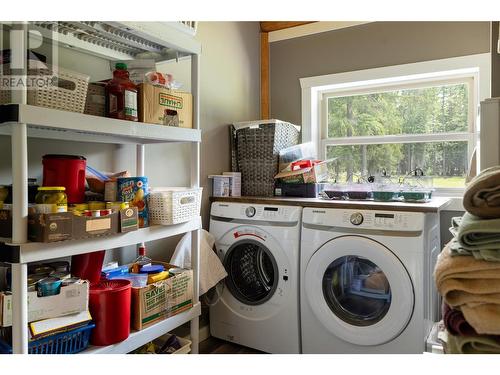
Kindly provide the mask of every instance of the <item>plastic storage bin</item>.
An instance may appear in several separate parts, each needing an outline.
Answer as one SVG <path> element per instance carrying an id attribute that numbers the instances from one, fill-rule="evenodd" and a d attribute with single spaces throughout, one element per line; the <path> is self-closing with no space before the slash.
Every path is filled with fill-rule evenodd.
<path id="1" fill-rule="evenodd" d="M 90 335 L 96 324 L 90 323 L 88 325 L 78 328 L 29 342 L 28 347 L 28 354 L 74 354 L 82 351 L 88 347 Z M 0 342 L 0 354 L 12 354 L 12 347 L 1 339 Z"/>
<path id="2" fill-rule="evenodd" d="M 287 196 L 292 197 L 313 198 L 317 198 L 321 192 L 325 190 L 330 185 L 327 183 L 312 183 L 306 184 L 304 183 L 300 184 L 296 184 L 276 183 L 275 188 L 275 196 Z"/>
<path id="3" fill-rule="evenodd" d="M 50 77 L 54 73 L 58 80 L 57 87 L 39 88 L 27 91 L 27 103 L 31 105 L 69 111 L 83 113 L 86 102 L 89 79 L 88 75 L 75 72 L 59 67 L 53 69 L 48 64 L 46 69 L 30 69 L 28 75 L 46 75 Z M 0 104 L 7 104 L 12 102 L 12 94 L 10 90 L 0 90 Z M 10 65 L 3 66 L 3 75 L 10 75 Z"/>
<path id="4" fill-rule="evenodd" d="M 148 198 L 149 216 L 151 224 L 170 225 L 186 222 L 200 215 L 202 188 L 155 188 L 150 191 Z"/>

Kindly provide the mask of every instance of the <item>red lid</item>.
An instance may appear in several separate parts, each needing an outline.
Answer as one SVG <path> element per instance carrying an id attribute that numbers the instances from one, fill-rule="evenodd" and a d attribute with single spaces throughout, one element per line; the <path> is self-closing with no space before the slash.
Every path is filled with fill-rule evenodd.
<path id="1" fill-rule="evenodd" d="M 131 281 L 123 279 L 105 280 L 101 279 L 98 283 L 94 283 L 90 285 L 90 293 L 97 293 L 118 292 L 123 291 L 131 287 Z"/>

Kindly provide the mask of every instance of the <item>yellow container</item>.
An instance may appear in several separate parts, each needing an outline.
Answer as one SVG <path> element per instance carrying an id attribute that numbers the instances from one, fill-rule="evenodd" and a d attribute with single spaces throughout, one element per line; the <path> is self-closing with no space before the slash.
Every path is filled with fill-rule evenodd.
<path id="1" fill-rule="evenodd" d="M 158 273 L 148 275 L 148 284 L 152 284 L 163 280 L 167 279 L 169 275 L 169 272 L 167 271 L 163 271 Z"/>

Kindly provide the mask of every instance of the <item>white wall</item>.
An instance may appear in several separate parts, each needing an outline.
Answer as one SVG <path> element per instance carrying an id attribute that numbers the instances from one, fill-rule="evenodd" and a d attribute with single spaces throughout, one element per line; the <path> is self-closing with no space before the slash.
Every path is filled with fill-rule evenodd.
<path id="1" fill-rule="evenodd" d="M 259 22 L 199 22 L 196 38 L 202 42 L 201 71 L 201 110 L 200 114 L 202 134 L 201 157 L 201 180 L 204 191 L 203 210 L 204 226 L 208 227 L 208 198 L 210 191 L 206 175 L 229 170 L 230 165 L 229 152 L 229 142 L 227 125 L 234 121 L 257 119 L 259 115 Z M 29 176 L 41 177 L 41 155 L 48 153 L 62 153 L 86 155 L 88 164 L 102 170 L 118 170 L 127 169 L 135 173 L 135 147 L 29 139 Z M 188 186 L 190 173 L 190 146 L 185 144 L 147 145 L 145 171 L 151 186 Z M 59 56 L 60 64 L 66 68 L 90 74 L 93 80 L 99 80 L 110 76 L 109 63 L 104 60 L 87 56 L 74 51 L 62 49 Z M 173 73 L 176 79 L 183 83 L 183 90 L 190 88 L 190 59 L 158 65 L 158 70 Z M 10 137 L 0 136 L 0 184 L 11 184 L 10 166 L 11 160 Z M 148 246 L 148 252 L 153 258 L 169 260 L 178 239 L 157 241 Z M 134 249 L 118 249 L 107 253 L 107 259 L 116 258 L 123 262 L 131 260 L 135 255 Z"/>

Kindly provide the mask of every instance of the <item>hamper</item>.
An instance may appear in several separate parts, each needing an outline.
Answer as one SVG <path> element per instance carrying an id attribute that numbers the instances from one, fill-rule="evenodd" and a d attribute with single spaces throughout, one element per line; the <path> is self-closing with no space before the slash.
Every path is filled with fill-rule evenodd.
<path id="1" fill-rule="evenodd" d="M 241 172 L 242 184 L 242 195 L 247 196 L 273 196 L 274 190 L 274 177 L 278 172 L 279 150 L 298 144 L 300 132 L 300 127 L 287 122 L 276 120 L 262 120 L 260 121 L 255 121 L 236 123 L 230 126 L 232 169 L 235 172 Z"/>

